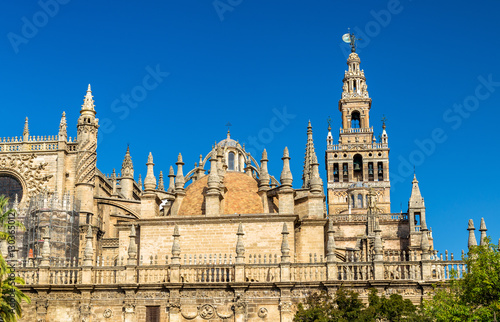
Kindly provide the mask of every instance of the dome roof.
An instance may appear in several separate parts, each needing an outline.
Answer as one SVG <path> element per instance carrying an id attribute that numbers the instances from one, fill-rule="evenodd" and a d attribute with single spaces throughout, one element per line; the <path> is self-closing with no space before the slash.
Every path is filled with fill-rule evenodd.
<path id="1" fill-rule="evenodd" d="M 238 172 L 226 172 L 223 182 L 225 187 L 224 197 L 221 204 L 221 214 L 252 214 L 263 213 L 263 206 L 258 191 L 257 181 L 253 178 L 244 173 Z M 204 205 L 205 193 L 207 188 L 208 174 L 193 183 L 187 187 L 185 196 L 180 207 L 178 214 L 180 216 L 200 216 L 205 214 Z"/>
<path id="2" fill-rule="evenodd" d="M 238 142 L 232 139 L 231 139 L 230 135 L 230 131 L 228 130 L 227 134 L 227 138 L 220 141 L 220 142 L 216 144 L 223 147 L 236 147 L 238 144 Z"/>

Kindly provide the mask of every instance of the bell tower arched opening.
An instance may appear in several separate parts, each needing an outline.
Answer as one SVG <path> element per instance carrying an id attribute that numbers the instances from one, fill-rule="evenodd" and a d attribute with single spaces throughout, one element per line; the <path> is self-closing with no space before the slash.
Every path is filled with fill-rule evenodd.
<path id="1" fill-rule="evenodd" d="M 357 111 L 353 111 L 351 115 L 351 128 L 360 128 L 361 126 L 361 120 L 360 113 Z"/>
<path id="2" fill-rule="evenodd" d="M 355 180 L 356 181 L 360 182 L 363 181 L 363 159 L 361 155 L 360 154 L 356 154 L 353 158 L 353 176 Z"/>

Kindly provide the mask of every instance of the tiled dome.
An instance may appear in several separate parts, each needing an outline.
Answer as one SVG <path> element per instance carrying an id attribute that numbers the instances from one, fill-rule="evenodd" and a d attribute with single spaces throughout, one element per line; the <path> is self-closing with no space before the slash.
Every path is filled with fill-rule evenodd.
<path id="1" fill-rule="evenodd" d="M 256 180 L 244 173 L 238 172 L 226 172 L 223 182 L 225 187 L 224 197 L 221 206 L 221 214 L 252 214 L 263 213 L 263 208 L 261 199 L 257 192 L 258 188 Z M 187 187 L 185 196 L 178 212 L 179 216 L 200 216 L 205 214 L 204 205 L 204 195 L 207 188 L 208 174 Z"/>

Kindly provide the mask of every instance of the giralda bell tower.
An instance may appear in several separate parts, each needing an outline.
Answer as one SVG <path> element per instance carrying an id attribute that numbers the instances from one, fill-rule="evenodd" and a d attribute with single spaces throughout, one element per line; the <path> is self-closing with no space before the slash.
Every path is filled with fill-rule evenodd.
<path id="1" fill-rule="evenodd" d="M 330 215 L 353 214 L 367 214 L 369 195 L 375 195 L 376 206 L 379 213 L 390 213 L 390 194 L 388 137 L 386 132 L 384 123 L 381 137 L 378 141 L 374 135 L 373 128 L 370 124 L 370 112 L 372 100 L 369 96 L 364 72 L 360 67 L 360 58 L 353 50 L 347 61 L 348 69 L 345 73 L 343 81 L 343 93 L 338 105 L 342 120 L 339 136 L 338 144 L 334 144 L 330 125 L 327 139 L 326 164 L 328 186 L 327 195 Z"/>

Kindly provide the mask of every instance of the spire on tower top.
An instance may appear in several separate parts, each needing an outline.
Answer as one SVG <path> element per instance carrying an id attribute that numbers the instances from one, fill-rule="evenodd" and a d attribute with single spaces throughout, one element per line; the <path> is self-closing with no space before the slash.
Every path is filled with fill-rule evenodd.
<path id="1" fill-rule="evenodd" d="M 315 155 L 315 151 L 313 137 L 312 126 L 309 120 L 307 128 L 307 139 L 305 155 L 304 161 L 303 176 L 302 175 L 303 183 L 303 188 L 307 188 L 310 186 L 310 182 L 312 174 L 312 169 L 313 159 Z"/>
<path id="2" fill-rule="evenodd" d="M 131 158 L 129 146 L 127 146 L 127 148 L 125 156 L 122 164 L 122 168 L 121 173 L 122 173 L 122 177 L 132 177 L 133 179 L 134 172 L 132 160 Z"/>
<path id="3" fill-rule="evenodd" d="M 84 105 L 83 103 L 81 112 L 88 111 L 92 111 L 94 116 L 95 114 L 95 107 L 93 98 L 90 84 L 89 83 L 88 87 L 84 100 Z"/>
<path id="4" fill-rule="evenodd" d="M 414 177 L 412 183 L 412 190 L 409 202 L 409 208 L 420 208 L 425 207 L 424 200 L 424 199 L 421 195 L 421 194 L 416 176 L 414 173 Z"/>

